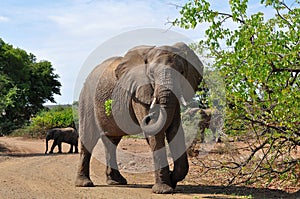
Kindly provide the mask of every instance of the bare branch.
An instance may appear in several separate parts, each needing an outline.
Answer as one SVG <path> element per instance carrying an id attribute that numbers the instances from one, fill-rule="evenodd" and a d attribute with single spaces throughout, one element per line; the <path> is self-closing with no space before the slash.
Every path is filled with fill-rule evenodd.
<path id="1" fill-rule="evenodd" d="M 291 8 L 288 7 L 284 1 L 281 1 L 280 4 L 281 4 L 287 9 L 291 12 L 292 11 Z"/>
<path id="2" fill-rule="evenodd" d="M 215 12 L 216 14 L 227 17 L 226 19 L 231 18 L 233 18 L 233 15 L 226 13 L 219 12 Z M 243 24 L 245 24 L 245 21 L 243 19 L 237 18 L 236 19 L 237 21 Z"/>
<path id="3" fill-rule="evenodd" d="M 292 24 L 286 19 L 282 16 L 278 9 L 276 9 L 277 15 L 288 24 L 289 27 L 292 27 Z"/>
<path id="4" fill-rule="evenodd" d="M 285 68 L 278 68 L 272 67 L 272 72 L 289 72 L 300 73 L 300 69 Z"/>

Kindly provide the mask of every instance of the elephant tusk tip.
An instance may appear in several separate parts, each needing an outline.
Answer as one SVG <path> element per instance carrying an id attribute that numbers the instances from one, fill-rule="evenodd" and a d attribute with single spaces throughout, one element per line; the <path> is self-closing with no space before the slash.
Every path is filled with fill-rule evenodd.
<path id="1" fill-rule="evenodd" d="M 187 106 L 187 103 L 182 94 L 180 97 L 181 103 L 185 106 Z"/>
<path id="2" fill-rule="evenodd" d="M 156 98 L 155 96 L 150 106 L 150 109 L 154 109 L 153 108 L 156 102 Z"/>

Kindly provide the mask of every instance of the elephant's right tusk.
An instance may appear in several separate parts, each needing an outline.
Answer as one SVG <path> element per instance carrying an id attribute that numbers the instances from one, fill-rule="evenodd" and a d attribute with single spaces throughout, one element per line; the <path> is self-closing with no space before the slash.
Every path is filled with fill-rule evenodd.
<path id="1" fill-rule="evenodd" d="M 187 104 L 186 100 L 185 100 L 183 95 L 181 95 L 180 98 L 181 101 L 184 106 L 187 106 Z"/>
<path id="2" fill-rule="evenodd" d="M 154 109 L 153 108 L 156 102 L 156 98 L 155 96 L 150 106 L 150 109 Z"/>

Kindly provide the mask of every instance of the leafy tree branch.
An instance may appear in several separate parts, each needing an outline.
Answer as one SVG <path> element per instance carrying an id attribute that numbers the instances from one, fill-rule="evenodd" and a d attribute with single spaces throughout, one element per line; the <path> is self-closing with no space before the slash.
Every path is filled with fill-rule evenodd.
<path id="1" fill-rule="evenodd" d="M 228 6 L 231 12 L 218 11 L 211 6 L 212 1 L 204 0 L 195 0 L 187 2 L 180 10 L 181 17 L 173 21 L 173 25 L 188 29 L 193 28 L 203 23 L 207 24 L 205 31 L 206 37 L 198 43 L 214 60 L 214 66 L 220 73 L 223 78 L 226 89 L 226 100 L 225 133 L 233 135 L 246 136 L 249 141 L 249 146 L 252 150 L 248 153 L 248 158 L 240 160 L 235 160 L 225 163 L 221 161 L 211 168 L 233 169 L 230 183 L 249 183 L 258 180 L 265 180 L 270 181 L 287 179 L 288 175 L 291 182 L 299 186 L 300 172 L 300 158 L 294 155 L 294 149 L 300 146 L 299 134 L 300 130 L 300 80 L 299 76 L 300 70 L 300 10 L 299 1 L 295 0 L 290 6 L 280 0 L 260 0 L 261 6 L 265 9 L 254 13 L 249 11 L 249 0 L 230 0 Z M 274 15 L 266 17 L 265 13 L 270 11 Z"/>

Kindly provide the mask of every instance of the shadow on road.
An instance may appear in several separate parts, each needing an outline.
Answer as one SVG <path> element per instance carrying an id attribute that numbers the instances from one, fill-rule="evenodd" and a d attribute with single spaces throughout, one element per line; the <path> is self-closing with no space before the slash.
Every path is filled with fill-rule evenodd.
<path id="1" fill-rule="evenodd" d="M 295 199 L 299 199 L 300 197 L 300 193 L 299 191 L 295 193 L 288 193 L 283 191 L 277 190 L 273 190 L 266 188 L 255 188 L 240 186 L 209 186 L 201 185 L 197 186 L 189 185 L 179 185 L 176 190 L 177 193 L 181 193 L 208 194 L 221 194 L 246 197 L 261 199 L 262 198 L 272 198 L 276 199 L 281 198 Z M 211 198 L 219 198 L 217 197 L 208 197 Z"/>
<path id="2" fill-rule="evenodd" d="M 8 152 L 8 153 L 0 154 L 0 158 L 1 156 L 4 157 L 31 157 L 48 156 L 58 156 L 71 155 L 75 153 L 55 153 L 51 154 L 39 153 L 9 153 L 11 151 L 7 150 L 9 151 L 1 151 L 1 145 L 0 148 L 0 152 Z"/>
<path id="3" fill-rule="evenodd" d="M 241 186 L 212 186 L 198 185 L 200 186 L 194 185 L 178 185 L 174 193 L 191 195 L 192 194 L 196 194 L 213 195 L 211 196 L 206 196 L 203 198 L 220 199 L 232 199 L 238 197 L 258 199 L 266 198 L 267 199 L 277 199 L 281 198 L 288 199 L 300 199 L 300 191 L 293 193 L 288 193 L 283 191 L 277 190 L 273 190 L 265 188 L 253 188 Z M 133 188 L 142 188 L 151 189 L 153 185 L 149 184 L 131 184 L 127 185 L 121 185 L 117 186 L 107 185 L 95 185 L 95 187 L 99 187 L 106 188 L 112 187 Z M 217 196 L 219 195 L 228 195 L 226 196 Z"/>

